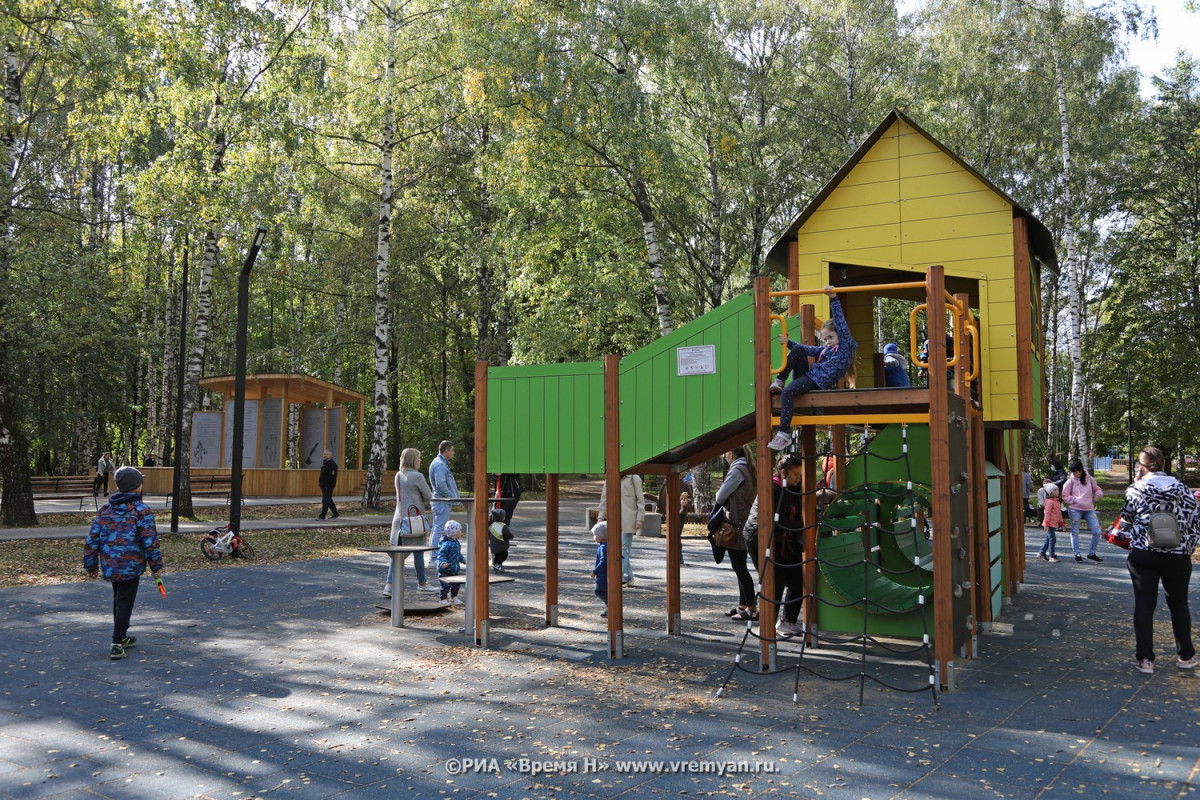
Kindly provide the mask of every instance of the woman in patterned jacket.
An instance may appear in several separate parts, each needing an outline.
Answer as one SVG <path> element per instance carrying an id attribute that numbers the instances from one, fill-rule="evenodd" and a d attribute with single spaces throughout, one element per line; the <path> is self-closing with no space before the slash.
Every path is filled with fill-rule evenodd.
<path id="1" fill-rule="evenodd" d="M 1153 649 L 1153 621 L 1160 580 L 1167 598 L 1177 650 L 1177 666 L 1181 669 L 1194 669 L 1198 662 L 1192 640 L 1188 593 L 1192 568 L 1191 557 L 1200 537 L 1200 508 L 1191 490 L 1165 471 L 1165 456 L 1157 447 L 1147 447 L 1139 453 L 1135 482 L 1127 490 L 1125 503 L 1121 512 L 1120 527 L 1132 536 L 1127 565 L 1132 581 L 1135 601 L 1134 624 L 1136 643 L 1136 670 L 1146 674 L 1153 674 L 1155 655 Z M 1159 514 L 1173 517 L 1179 535 L 1173 542 L 1154 546 L 1152 526 L 1161 525 Z"/>

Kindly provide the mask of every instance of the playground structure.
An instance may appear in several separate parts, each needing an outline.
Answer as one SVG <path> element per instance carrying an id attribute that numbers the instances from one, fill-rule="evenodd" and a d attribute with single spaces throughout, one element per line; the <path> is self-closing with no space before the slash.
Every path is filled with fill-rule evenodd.
<path id="1" fill-rule="evenodd" d="M 804 462 L 801 479 L 805 588 L 803 642 L 813 645 L 821 632 L 859 632 L 871 636 L 931 639 L 937 684 L 952 689 L 955 659 L 974 657 L 978 633 L 993 622 L 1024 576 L 1020 430 L 1041 425 L 1045 415 L 1039 303 L 1040 268 L 1055 265 L 1051 236 L 1036 219 L 899 111 L 890 113 L 769 251 L 768 264 L 786 276 L 788 289 L 772 293 L 769 279 L 639 351 L 593 363 L 503 367 L 477 364 L 474 494 L 487 496 L 489 472 L 547 474 L 546 625 L 557 625 L 558 474 L 605 473 L 609 519 L 619 519 L 619 479 L 625 473 L 662 475 L 667 496 L 665 625 L 670 634 L 681 634 L 678 514 L 681 472 L 741 445 L 756 441 L 759 508 L 772 508 L 770 439 L 778 422 L 778 400 L 768 390 L 781 365 L 771 361 L 779 331 L 812 345 L 819 314 L 828 315 L 824 286 L 839 294 L 858 349 L 856 387 L 817 391 L 798 397 L 793 427 Z M 928 330 L 928 387 L 884 388 L 880 354 L 871 352 L 876 341 L 874 301 L 882 296 L 912 303 L 908 348 L 915 357 Z M 817 429 L 827 430 L 838 496 L 817 515 Z M 471 559 L 476 643 L 488 645 L 487 559 Z M 624 654 L 620 570 L 609 570 L 609 652 L 616 659 Z M 776 606 L 763 602 L 759 618 L 760 666 L 766 672 L 777 663 Z M 771 514 L 760 514 L 760 595 L 774 598 Z M 486 553 L 486 507 L 475 509 L 472 548 Z M 846 429 L 870 432 L 865 449 L 851 456 Z M 922 532 L 908 543 L 886 542 L 885 532 L 903 528 Z M 615 527 L 609 532 L 609 562 L 619 563 L 621 542 Z M 900 563 L 915 568 L 915 581 L 891 577 Z M 857 604 L 844 602 L 853 585 L 864 587 Z M 893 489 L 900 484 L 909 495 L 901 502 Z M 932 628 L 923 616 L 932 606 Z"/>

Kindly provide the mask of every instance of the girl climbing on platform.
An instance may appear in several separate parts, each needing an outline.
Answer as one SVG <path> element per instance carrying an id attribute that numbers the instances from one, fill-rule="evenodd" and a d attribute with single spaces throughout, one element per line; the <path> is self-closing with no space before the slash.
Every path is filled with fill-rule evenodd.
<path id="1" fill-rule="evenodd" d="M 787 345 L 788 355 L 785 368 L 771 386 L 772 392 L 782 391 L 779 429 L 767 446 L 774 450 L 784 450 L 791 442 L 791 421 L 796 397 L 816 389 L 829 389 L 836 385 L 837 381 L 848 373 L 853 365 L 857 345 L 851 334 L 834 288 L 826 285 L 825 292 L 830 298 L 831 318 L 826 321 L 820 332 L 821 346 L 809 346 L 792 341 L 782 334 L 779 340 Z M 817 360 L 810 368 L 808 364 L 808 356 L 815 356 Z M 783 385 L 788 375 L 793 378 L 789 384 Z"/>

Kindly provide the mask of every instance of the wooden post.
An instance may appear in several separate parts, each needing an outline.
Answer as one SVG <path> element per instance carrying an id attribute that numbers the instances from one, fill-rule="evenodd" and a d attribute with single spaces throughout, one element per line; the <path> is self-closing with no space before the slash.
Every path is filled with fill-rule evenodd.
<path id="1" fill-rule="evenodd" d="M 817 646 L 817 641 L 813 631 L 818 628 L 819 604 L 816 600 L 818 581 L 816 558 L 818 542 L 818 529 L 816 524 L 818 519 L 816 490 L 824 473 L 823 464 L 820 476 L 816 474 L 816 431 L 813 425 L 802 425 L 800 429 L 803 463 L 801 478 L 802 502 L 802 518 L 805 526 L 802 538 L 802 551 L 804 560 L 802 568 L 804 592 L 813 599 L 804 601 L 802 608 L 807 646 Z M 814 345 L 815 307 L 808 303 L 800 309 L 802 337 L 798 341 L 807 345 Z"/>
<path id="2" fill-rule="evenodd" d="M 754 372 L 755 406 L 758 411 L 755 416 L 758 519 L 758 562 L 760 566 L 760 586 L 759 619 L 761 667 L 764 672 L 772 670 L 775 662 L 776 610 L 774 603 L 775 594 L 775 572 L 768 543 L 772 534 L 774 510 L 772 475 L 772 451 L 766 447 L 773 435 L 772 414 L 772 399 L 769 389 L 771 381 L 771 363 L 770 278 L 760 277 L 754 280 Z"/>
<path id="3" fill-rule="evenodd" d="M 680 562 L 682 553 L 681 538 L 682 521 L 680 517 L 680 474 L 672 470 L 665 477 L 664 494 L 665 492 L 664 512 L 662 522 L 666 536 L 666 595 L 667 631 L 669 635 L 680 635 L 682 631 L 681 618 L 681 587 Z"/>
<path id="4" fill-rule="evenodd" d="M 1003 574 L 1003 593 L 1005 597 L 1014 597 L 1018 594 L 1019 584 L 1023 571 L 1020 567 L 1023 561 L 1025 546 L 1020 462 L 1009 461 L 1004 446 L 1002 431 L 994 431 L 993 435 L 999 462 L 1005 474 L 1002 480 L 1003 492 L 1002 521 L 1005 545 L 1005 560 Z"/>
<path id="5" fill-rule="evenodd" d="M 1017 360 L 1018 415 L 1022 421 L 1033 421 L 1035 413 L 1033 383 L 1034 379 L 1032 357 L 1035 350 L 1035 338 L 1033 330 L 1034 306 L 1033 296 L 1036 289 L 1033 282 L 1029 250 L 1029 243 L 1026 217 L 1014 216 L 1013 222 L 1014 274 L 1015 325 Z"/>
<path id="6" fill-rule="evenodd" d="M 545 602 L 546 624 L 555 628 L 558 624 L 559 510 L 559 476 L 555 474 L 546 474 L 546 533 L 545 556 Z"/>
<path id="7" fill-rule="evenodd" d="M 787 285 L 789 291 L 796 291 L 800 290 L 798 271 L 799 273 L 799 247 L 798 240 L 792 240 L 787 243 Z M 800 312 L 800 297 L 796 295 L 788 295 L 788 316 L 794 316 Z M 811 323 L 807 328 L 811 330 Z M 808 343 L 806 338 L 803 343 Z"/>
<path id="8" fill-rule="evenodd" d="M 990 540 L 988 526 L 989 488 L 986 466 L 986 453 L 982 414 L 967 406 L 970 425 L 968 432 L 969 450 L 972 477 L 969 484 L 971 488 L 972 518 L 971 554 L 974 579 L 976 590 L 973 599 L 974 629 L 977 634 L 980 622 L 992 622 L 990 574 Z"/>
<path id="9" fill-rule="evenodd" d="M 475 499 L 473 505 L 473 521 L 470 546 L 471 598 L 474 605 L 475 640 L 476 646 L 489 647 L 490 609 L 488 562 L 488 541 L 487 518 L 488 514 L 487 435 L 487 413 L 488 361 L 477 361 L 475 371 L 475 430 L 473 492 Z"/>
<path id="10" fill-rule="evenodd" d="M 280 443 L 279 462 L 275 467 L 279 469 L 286 468 L 290 443 L 288 434 L 289 434 L 290 407 L 288 399 L 287 381 L 283 381 L 281 385 L 281 398 Z"/>
<path id="11" fill-rule="evenodd" d="M 619 465 L 619 358 L 615 355 L 605 355 L 604 360 L 604 413 L 606 505 L 608 543 L 607 547 L 608 563 L 607 579 L 608 597 L 608 625 L 610 658 L 623 658 L 623 608 L 621 562 L 622 553 L 621 530 L 621 473 Z"/>
<path id="12" fill-rule="evenodd" d="M 954 653 L 952 592 L 952 536 L 959 536 L 962 532 L 952 530 L 951 509 L 951 478 L 950 474 L 948 385 L 946 372 L 944 267 L 931 265 L 927 273 L 927 316 L 929 335 L 930 458 L 931 462 L 934 574 L 933 578 L 934 608 L 934 650 L 939 672 L 939 681 L 943 687 L 948 686 Z"/>
<path id="13" fill-rule="evenodd" d="M 358 404 L 358 417 L 357 434 L 358 450 L 357 469 L 361 470 L 365 470 L 364 459 L 363 461 L 365 443 L 363 438 L 364 434 L 364 423 L 365 401 L 359 399 Z"/>

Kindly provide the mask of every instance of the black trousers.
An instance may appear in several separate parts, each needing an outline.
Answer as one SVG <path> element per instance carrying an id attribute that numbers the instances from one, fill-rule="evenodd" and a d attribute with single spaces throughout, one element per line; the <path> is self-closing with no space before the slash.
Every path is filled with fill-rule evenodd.
<path id="1" fill-rule="evenodd" d="M 93 486 L 93 495 L 97 495 L 102 490 L 106 496 L 108 492 L 108 473 L 103 474 L 97 474 L 94 479 Z"/>
<path id="2" fill-rule="evenodd" d="M 334 487 L 327 487 L 321 486 L 322 498 L 321 510 L 319 516 L 324 519 L 327 515 L 327 511 L 335 517 L 339 515 L 332 496 Z"/>
<path id="3" fill-rule="evenodd" d="M 737 577 L 739 592 L 739 605 L 745 607 L 754 607 L 756 594 L 753 581 L 748 566 L 748 553 L 744 550 L 730 550 L 726 551 L 730 565 Z"/>
<path id="4" fill-rule="evenodd" d="M 782 603 L 782 611 L 781 615 L 787 622 L 795 624 L 799 618 L 804 591 L 802 566 L 797 564 L 793 566 L 785 566 L 775 565 L 775 588 L 776 602 Z"/>
<path id="5" fill-rule="evenodd" d="M 1191 621 L 1188 603 L 1188 593 L 1192 564 L 1190 556 L 1137 549 L 1130 549 L 1127 566 L 1132 579 L 1135 603 L 1134 624 L 1137 660 L 1154 660 L 1153 639 L 1153 622 L 1158 599 L 1158 589 L 1160 581 L 1166 596 L 1168 609 L 1170 613 L 1178 657 L 1186 661 L 1197 654 L 1191 636 Z"/>
<path id="6" fill-rule="evenodd" d="M 128 580 L 112 582 L 113 598 L 113 617 L 114 621 L 112 639 L 113 644 L 121 643 L 127 635 L 132 613 L 139 587 L 140 576 Z"/>

